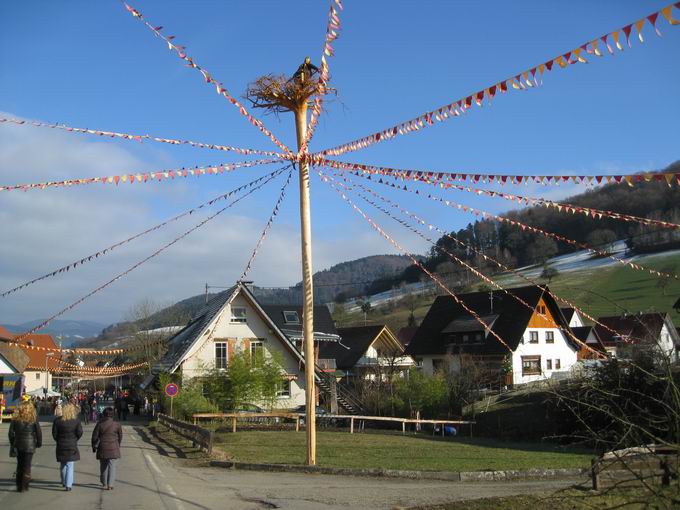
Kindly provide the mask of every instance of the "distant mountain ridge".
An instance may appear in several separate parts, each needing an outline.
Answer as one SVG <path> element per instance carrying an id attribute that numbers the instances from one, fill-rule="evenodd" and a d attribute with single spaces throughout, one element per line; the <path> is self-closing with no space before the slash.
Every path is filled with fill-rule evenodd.
<path id="1" fill-rule="evenodd" d="M 69 347 L 83 339 L 98 335 L 106 325 L 92 321 L 70 320 L 54 320 L 45 328 L 38 332 L 52 335 L 58 343 L 58 337 L 61 337 L 62 346 Z M 20 324 L 1 324 L 8 330 L 13 333 L 21 333 L 32 329 L 42 323 L 44 319 L 38 319 Z"/>

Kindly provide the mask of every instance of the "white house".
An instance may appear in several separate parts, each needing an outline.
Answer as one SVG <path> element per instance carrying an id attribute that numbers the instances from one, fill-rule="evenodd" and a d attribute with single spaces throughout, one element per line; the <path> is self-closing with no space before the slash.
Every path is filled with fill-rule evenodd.
<path id="1" fill-rule="evenodd" d="M 583 318 L 578 311 L 571 307 L 561 307 L 560 309 L 567 323 L 570 328 L 582 327 L 586 326 Z"/>
<path id="2" fill-rule="evenodd" d="M 154 375 L 162 371 L 173 373 L 180 372 L 183 380 L 201 376 L 208 369 L 215 368 L 228 371 L 230 358 L 239 350 L 248 350 L 253 354 L 268 356 L 278 352 L 287 381 L 280 389 L 275 408 L 290 409 L 305 404 L 304 356 L 295 344 L 301 336 L 302 306 L 266 306 L 259 303 L 247 286 L 240 283 L 228 290 L 218 294 L 192 319 L 190 323 L 168 340 L 168 351 L 159 364 L 153 367 L 152 376 L 145 381 L 144 386 L 149 385 Z M 324 306 L 314 306 L 314 343 L 339 339 L 328 309 Z"/>
<path id="3" fill-rule="evenodd" d="M 665 313 L 640 313 L 618 316 L 598 317 L 599 324 L 595 328 L 605 347 L 612 356 L 625 357 L 625 350 L 632 346 L 655 348 L 669 357 L 674 361 L 678 361 L 678 347 L 680 347 L 680 337 L 669 315 Z"/>
<path id="4" fill-rule="evenodd" d="M 405 352 L 421 363 L 424 372 L 431 374 L 439 370 L 459 371 L 467 360 L 484 364 L 487 368 L 505 372 L 507 384 L 522 384 L 554 377 L 563 377 L 576 363 L 579 346 L 566 332 L 570 328 L 555 300 L 541 288 L 536 286 L 507 289 L 508 293 L 500 292 L 480 292 L 458 295 L 459 299 L 488 325 L 487 329 L 449 295 L 437 297 Z M 491 332 L 499 336 L 506 345 L 500 342 Z"/>
<path id="5" fill-rule="evenodd" d="M 343 372 L 345 377 L 356 377 L 373 379 L 379 374 L 384 376 L 389 371 L 396 373 L 406 371 L 415 364 L 410 356 L 404 355 L 404 347 L 387 325 L 376 325 L 338 328 L 341 341 L 321 344 L 319 357 L 322 364 L 325 360 L 332 361 L 333 368 Z"/>

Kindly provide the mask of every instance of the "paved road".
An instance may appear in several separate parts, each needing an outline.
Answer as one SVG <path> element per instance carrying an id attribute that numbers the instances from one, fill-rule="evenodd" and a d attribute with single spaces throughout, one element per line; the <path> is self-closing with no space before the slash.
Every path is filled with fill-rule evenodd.
<path id="1" fill-rule="evenodd" d="M 109 510 L 125 509 L 164 510 L 226 509 L 247 510 L 278 508 L 295 510 L 328 509 L 389 509 L 394 507 L 441 503 L 446 501 L 554 490 L 573 484 L 576 480 L 566 481 L 494 483 L 456 483 L 440 481 L 418 481 L 277 473 L 235 472 L 217 468 L 188 466 L 186 462 L 172 457 L 172 448 L 149 437 L 147 430 L 140 425 L 124 425 L 122 458 L 119 462 L 117 485 L 113 491 L 103 491 L 98 481 L 98 463 L 88 447 L 93 425 L 86 426 L 81 445 L 81 461 L 76 463 L 76 478 L 73 491 L 67 493 L 61 488 L 49 423 L 43 423 L 44 445 L 35 456 L 33 466 L 33 481 L 29 493 L 16 493 L 12 475 L 16 461 L 8 457 L 7 423 L 0 425 L 0 508 L 4 510 L 32 508 L 50 510 L 96 509 Z"/>

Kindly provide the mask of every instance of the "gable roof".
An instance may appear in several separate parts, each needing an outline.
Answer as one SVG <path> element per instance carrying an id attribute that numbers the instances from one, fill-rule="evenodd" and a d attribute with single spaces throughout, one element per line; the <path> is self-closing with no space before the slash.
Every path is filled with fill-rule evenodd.
<path id="1" fill-rule="evenodd" d="M 492 335 L 484 331 L 484 327 L 450 296 L 446 295 L 437 297 L 407 348 L 405 354 L 418 355 L 446 354 L 452 333 L 468 332 L 473 331 L 485 333 L 482 343 L 461 346 L 468 353 L 484 355 L 502 355 L 507 353 L 507 349 Z M 484 291 L 458 295 L 468 308 L 476 312 L 491 328 L 514 352 L 522 338 L 530 319 L 534 312 L 505 292 L 493 292 L 493 311 L 491 307 L 490 292 Z M 568 329 L 568 324 L 555 300 L 540 286 L 525 286 L 505 290 L 535 308 L 542 298 L 560 329 Z M 571 340 L 567 338 L 568 343 L 578 350 Z"/>
<path id="2" fill-rule="evenodd" d="M 351 370 L 386 327 L 383 325 L 374 325 L 372 326 L 365 326 L 341 328 L 338 331 L 341 337 L 341 341 L 331 343 L 327 342 L 320 344 L 319 354 L 319 358 L 336 360 L 336 367 L 341 370 Z"/>
<path id="3" fill-rule="evenodd" d="M 397 333 L 397 338 L 405 349 L 408 346 L 418 329 L 418 326 L 407 326 L 400 329 Z"/>
<path id="4" fill-rule="evenodd" d="M 301 316 L 301 307 L 291 306 L 281 306 L 263 307 L 257 300 L 247 286 L 239 283 L 227 290 L 219 293 L 210 300 L 183 329 L 179 331 L 168 340 L 168 349 L 165 355 L 153 367 L 150 375 L 141 385 L 145 387 L 152 382 L 154 376 L 163 371 L 174 372 L 184 360 L 186 356 L 197 343 L 202 341 L 207 329 L 224 307 L 240 293 L 259 311 L 263 319 L 281 339 L 284 345 L 300 362 L 304 364 L 304 357 L 293 344 L 290 338 L 279 325 L 284 323 L 282 311 L 299 310 Z M 315 331 L 317 325 L 316 314 L 319 309 L 319 322 L 326 335 L 338 335 L 327 308 L 323 306 L 315 306 Z M 264 308 L 269 309 L 272 313 L 280 309 L 280 319 L 277 323 Z"/>
<path id="5" fill-rule="evenodd" d="M 25 370 L 40 370 L 44 371 L 47 365 L 49 372 L 58 371 L 61 365 L 58 361 L 60 357 L 60 350 L 51 335 L 47 334 L 40 334 L 34 333 L 29 335 L 20 342 L 20 349 L 28 356 L 29 360 Z M 33 349 L 30 347 L 42 347 L 50 350 L 37 349 Z M 56 353 L 54 355 L 48 356 L 50 352 Z"/>
<path id="6" fill-rule="evenodd" d="M 615 334 L 598 324 L 595 326 L 596 330 L 604 345 L 609 346 L 614 346 L 622 341 L 622 336 L 632 343 L 652 343 L 658 340 L 659 336 L 667 318 L 667 314 L 661 313 L 648 313 L 644 314 L 636 314 L 624 316 L 611 316 L 598 318 L 598 322 L 615 331 Z"/>
<path id="7" fill-rule="evenodd" d="M 0 356 L 18 373 L 23 373 L 25 370 L 29 362 L 29 356 L 20 348 L 0 340 Z"/>
<path id="8" fill-rule="evenodd" d="M 680 311 L 680 299 L 679 297 L 673 306 L 674 309 Z"/>
<path id="9" fill-rule="evenodd" d="M 604 353 L 606 350 L 604 345 L 597 331 L 594 326 L 583 326 L 581 327 L 572 327 L 571 329 L 575 337 L 582 342 L 587 344 L 590 347 L 594 349 Z M 592 333 L 596 341 L 595 343 L 587 343 L 587 340 L 591 333 Z"/>
<path id="10" fill-rule="evenodd" d="M 575 313 L 575 309 L 572 307 L 561 307 L 560 309 L 568 325 L 570 323 Z"/>
<path id="11" fill-rule="evenodd" d="M 185 356 L 197 341 L 202 333 L 222 309 L 230 300 L 235 293 L 237 286 L 233 286 L 227 290 L 221 292 L 217 294 L 192 318 L 188 324 L 169 339 L 167 343 L 167 350 L 164 356 L 152 368 L 151 373 L 156 374 L 165 371 L 170 372 L 174 372 Z"/>
<path id="12" fill-rule="evenodd" d="M 14 335 L 8 330 L 5 327 L 0 325 L 0 340 L 10 340 L 14 339 Z"/>
<path id="13" fill-rule="evenodd" d="M 275 325 L 290 338 L 298 338 L 302 337 L 302 331 L 303 309 L 302 305 L 259 305 L 262 309 Z M 338 336 L 338 332 L 327 305 L 315 305 L 313 311 L 313 327 L 315 340 L 323 340 Z M 296 312 L 299 318 L 299 324 L 290 323 L 286 323 L 284 313 L 289 311 Z"/>

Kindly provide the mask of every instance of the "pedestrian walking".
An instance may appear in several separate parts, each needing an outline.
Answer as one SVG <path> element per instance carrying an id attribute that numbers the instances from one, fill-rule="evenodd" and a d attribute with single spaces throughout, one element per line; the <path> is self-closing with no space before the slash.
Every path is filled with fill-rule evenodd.
<path id="1" fill-rule="evenodd" d="M 91 407 L 87 399 L 83 399 L 81 402 L 80 407 L 81 413 L 83 417 L 83 420 L 86 425 L 89 423 L 90 419 L 91 411 Z"/>
<path id="2" fill-rule="evenodd" d="M 96 452 L 96 457 L 100 462 L 100 480 L 105 490 L 113 490 L 115 481 L 116 467 L 117 460 L 121 457 L 120 450 L 120 445 L 122 441 L 122 429 L 121 424 L 113 420 L 114 410 L 110 407 L 106 407 L 103 412 L 101 419 L 96 425 L 92 435 L 92 446 L 93 452 Z"/>
<path id="3" fill-rule="evenodd" d="M 77 442 L 81 437 L 83 433 L 81 422 L 79 417 L 80 411 L 76 405 L 70 403 L 63 406 L 62 412 L 62 416 L 55 419 L 52 429 L 52 435 L 56 443 L 56 459 L 60 464 L 61 482 L 66 491 L 71 491 L 74 479 L 74 463 L 80 459 L 79 451 Z"/>
<path id="4" fill-rule="evenodd" d="M 37 414 L 34 406 L 30 401 L 25 400 L 18 407 L 13 416 L 9 429 L 10 456 L 16 456 L 17 460 L 16 477 L 16 486 L 18 492 L 24 492 L 28 491 L 31 478 L 31 467 L 32 459 L 36 449 L 42 447 L 42 432 L 39 424 L 37 420 Z"/>
<path id="5" fill-rule="evenodd" d="M 3 416 L 5 409 L 5 398 L 3 393 L 2 392 L 2 388 L 0 388 L 0 425 L 3 421 Z"/>

